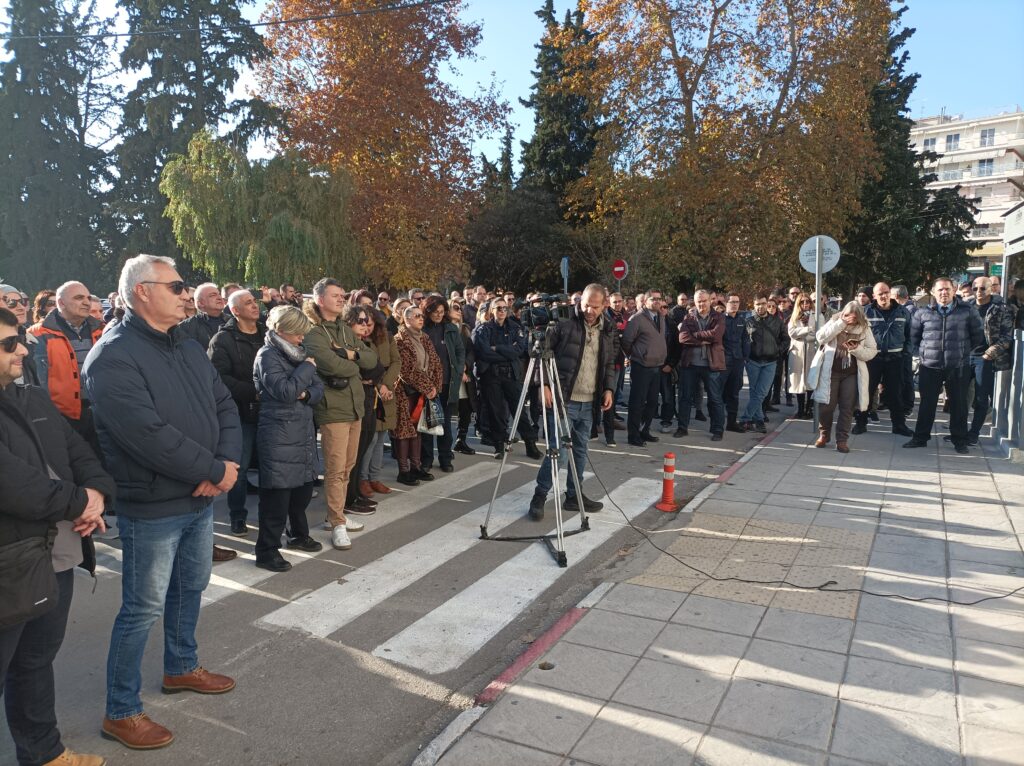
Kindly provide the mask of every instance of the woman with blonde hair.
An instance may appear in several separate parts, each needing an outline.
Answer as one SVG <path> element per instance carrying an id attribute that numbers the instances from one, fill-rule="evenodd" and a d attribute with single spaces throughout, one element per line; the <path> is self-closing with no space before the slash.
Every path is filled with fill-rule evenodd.
<path id="1" fill-rule="evenodd" d="M 401 364 L 400 376 L 395 394 L 397 415 L 397 422 L 392 437 L 394 453 L 399 465 L 398 482 L 411 486 L 435 479 L 430 472 L 422 469 L 420 434 L 417 429 L 419 413 L 428 400 L 436 397 L 443 381 L 441 362 L 430 339 L 423 330 L 425 317 L 422 308 L 411 305 L 403 312 L 404 322 L 395 339 Z"/>
<path id="2" fill-rule="evenodd" d="M 306 509 L 312 497 L 314 480 L 318 472 L 313 406 L 323 398 L 325 388 L 316 372 L 316 363 L 301 344 L 312 323 L 298 307 L 284 305 L 274 307 L 268 316 L 265 344 L 256 355 L 253 375 L 260 402 L 256 440 L 260 446 L 259 515 L 259 533 L 255 548 L 256 566 L 275 572 L 288 571 L 292 565 L 280 555 L 281 539 L 287 523 L 289 535 L 287 547 L 309 552 L 321 551 L 322 545 L 310 537 Z"/>
<path id="3" fill-rule="evenodd" d="M 808 382 L 814 389 L 814 401 L 819 402 L 819 437 L 815 443 L 815 447 L 824 447 L 830 439 L 835 411 L 840 410 L 836 426 L 836 450 L 842 453 L 849 453 L 848 440 L 854 409 L 868 410 L 869 402 L 867 363 L 878 353 L 876 343 L 862 307 L 855 301 L 851 301 L 817 331 L 816 338 L 820 347 L 812 363 Z"/>
<path id="4" fill-rule="evenodd" d="M 787 328 L 791 343 L 789 351 L 788 378 L 788 390 L 797 396 L 797 410 L 794 417 L 801 419 L 808 419 L 812 418 L 813 400 L 808 394 L 808 375 L 814 353 L 813 300 L 806 292 L 800 292 L 794 303 Z"/>

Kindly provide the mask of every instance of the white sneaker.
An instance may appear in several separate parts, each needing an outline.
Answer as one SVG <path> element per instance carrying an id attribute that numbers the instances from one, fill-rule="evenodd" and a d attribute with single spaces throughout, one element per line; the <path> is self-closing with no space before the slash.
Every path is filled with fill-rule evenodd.
<path id="1" fill-rule="evenodd" d="M 332 533 L 332 545 L 335 549 L 342 550 L 346 550 L 351 548 L 352 544 L 345 526 L 343 525 L 338 525 L 333 528 Z"/>
<path id="2" fill-rule="evenodd" d="M 346 516 L 346 520 L 345 527 L 346 530 L 355 532 L 363 530 L 365 525 L 361 522 L 355 519 Z"/>

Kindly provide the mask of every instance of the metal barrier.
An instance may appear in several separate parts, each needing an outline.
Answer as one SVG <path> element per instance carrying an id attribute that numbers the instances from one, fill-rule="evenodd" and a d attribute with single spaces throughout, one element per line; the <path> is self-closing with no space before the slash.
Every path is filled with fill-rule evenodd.
<path id="1" fill-rule="evenodd" d="M 998 373 L 994 392 L 993 409 L 993 437 L 998 439 L 1003 452 L 1014 462 L 1024 462 L 1024 442 L 1022 442 L 1022 421 L 1024 421 L 1024 331 L 1014 330 L 1013 366 L 1011 370 Z"/>

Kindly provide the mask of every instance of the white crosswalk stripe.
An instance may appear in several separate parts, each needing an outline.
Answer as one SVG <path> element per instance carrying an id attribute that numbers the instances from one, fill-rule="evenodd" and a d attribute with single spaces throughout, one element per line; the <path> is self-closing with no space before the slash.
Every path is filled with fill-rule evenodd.
<path id="1" fill-rule="evenodd" d="M 482 483 L 493 480 L 496 474 L 496 465 L 489 462 L 478 462 L 459 470 L 457 482 L 440 481 L 422 485 L 413 491 L 397 493 L 382 501 L 378 512 L 372 516 L 358 517 L 365 525 L 365 531 L 352 534 L 357 546 L 359 537 L 422 510 L 427 505 L 440 500 L 448 502 L 466 502 L 445 494 L 445 490 L 456 488 L 459 494 Z M 255 567 L 252 552 L 241 552 L 237 559 L 215 565 L 209 586 L 204 593 L 202 605 L 207 606 L 238 592 L 255 592 L 255 588 L 275 575 L 271 572 Z M 97 576 L 121 576 L 121 548 L 110 544 L 101 538 L 96 538 L 97 560 Z M 282 548 L 282 555 L 295 566 L 317 557 L 309 554 Z M 315 520 L 311 525 L 313 535 L 325 543 L 325 550 L 330 550 L 329 536 L 316 531 L 319 525 Z M 253 531 L 248 540 L 226 535 L 218 535 L 215 531 L 215 537 L 220 536 L 235 543 L 247 543 L 250 548 L 255 544 Z M 338 561 L 340 575 L 349 573 L 350 567 Z M 250 522 L 256 515 L 250 512 Z"/>
<path id="2" fill-rule="evenodd" d="M 550 586 L 622 527 L 622 516 L 605 498 L 605 511 L 598 517 L 590 516 L 591 530 L 565 538 L 568 566 L 562 569 L 555 564 L 546 547 L 539 543 L 530 546 L 414 623 L 397 635 L 374 649 L 373 655 L 433 674 L 444 673 L 460 666 L 512 621 Z M 652 479 L 633 478 L 613 490 L 610 497 L 630 519 L 647 509 L 660 488 L 660 482 Z M 573 523 L 567 523 L 566 530 L 579 528 Z"/>

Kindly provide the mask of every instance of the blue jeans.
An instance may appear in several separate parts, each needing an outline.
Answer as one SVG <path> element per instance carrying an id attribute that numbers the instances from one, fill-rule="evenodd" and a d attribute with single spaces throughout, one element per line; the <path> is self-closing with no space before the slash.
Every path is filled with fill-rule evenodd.
<path id="1" fill-rule="evenodd" d="M 680 368 L 680 392 L 678 414 L 679 425 L 684 428 L 688 428 L 694 397 L 699 381 L 703 381 L 704 387 L 707 392 L 709 404 L 710 428 L 710 434 L 720 434 L 724 431 L 725 421 L 725 414 L 722 393 L 723 376 L 727 373 L 719 371 L 713 371 L 707 366 L 691 366 Z"/>
<path id="2" fill-rule="evenodd" d="M 230 519 L 233 521 L 237 519 L 245 520 L 247 516 L 246 502 L 248 481 L 247 474 L 252 459 L 258 424 L 254 423 L 241 422 L 243 442 L 237 481 L 227 494 L 227 499 Z"/>
<path id="3" fill-rule="evenodd" d="M 990 407 L 994 390 L 995 372 L 992 362 L 981 357 L 971 355 L 970 362 L 975 385 L 973 405 L 973 416 L 969 433 L 972 437 L 978 437 L 983 426 Z"/>
<path id="4" fill-rule="evenodd" d="M 201 511 L 157 519 L 138 519 L 118 515 L 118 525 L 123 552 L 122 575 L 122 606 L 114 622 L 108 656 L 106 716 L 111 719 L 123 719 L 143 712 L 141 697 L 141 664 L 150 628 L 164 614 L 164 674 L 179 675 L 190 673 L 198 667 L 196 632 L 202 594 L 209 582 L 212 564 L 212 504 Z"/>
<path id="5" fill-rule="evenodd" d="M 578 475 L 582 481 L 587 458 L 588 446 L 593 420 L 593 403 L 568 401 L 566 406 L 571 432 L 573 460 Z M 535 493 L 546 497 L 552 488 L 551 458 L 546 455 L 538 473 Z M 547 411 L 547 435 L 550 445 L 554 444 L 555 419 L 550 407 Z M 566 496 L 572 498 L 578 494 L 570 470 L 566 483 Z M 567 453 L 564 440 L 561 440 L 558 464 L 559 469 L 567 465 Z"/>
<path id="6" fill-rule="evenodd" d="M 359 478 L 362 481 L 377 481 L 380 477 L 383 471 L 383 453 L 386 431 L 376 431 L 368 449 L 364 455 L 360 465 Z"/>
<path id="7" fill-rule="evenodd" d="M 777 361 L 764 362 L 748 360 L 746 366 L 749 389 L 749 399 L 747 407 L 740 419 L 741 422 L 751 422 L 760 423 L 764 421 L 764 415 L 762 407 L 763 402 L 773 382 Z"/>

